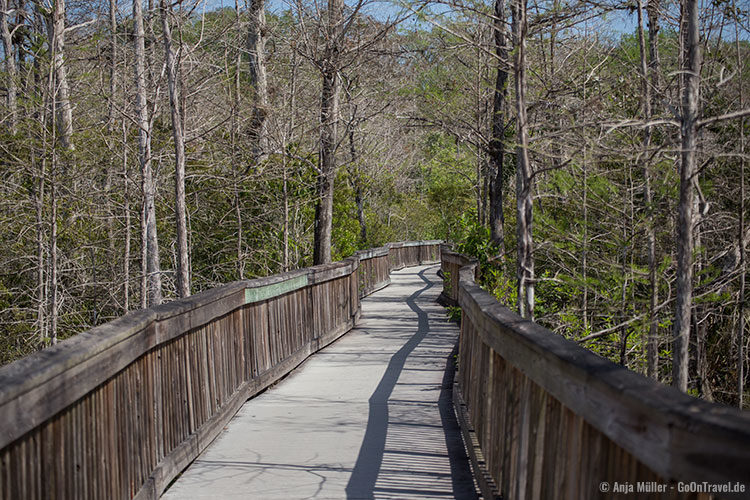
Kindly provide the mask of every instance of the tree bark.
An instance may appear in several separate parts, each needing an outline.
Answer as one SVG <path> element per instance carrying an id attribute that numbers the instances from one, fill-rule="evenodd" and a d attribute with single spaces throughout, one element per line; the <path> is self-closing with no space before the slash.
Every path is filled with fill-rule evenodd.
<path id="1" fill-rule="evenodd" d="M 108 109 L 107 124 L 108 138 L 107 143 L 112 153 L 111 160 L 107 169 L 104 187 L 104 191 L 107 201 L 104 207 L 107 222 L 108 244 L 108 255 L 107 262 L 111 271 L 113 282 L 116 281 L 117 269 L 117 254 L 115 238 L 115 222 L 114 203 L 112 197 L 112 187 L 113 179 L 117 178 L 117 157 L 114 153 L 115 145 L 115 105 L 117 82 L 117 40 L 116 36 L 117 26 L 116 18 L 117 0 L 109 0 L 109 12 L 110 34 L 109 42 L 110 52 Z M 117 286 L 108 287 L 108 291 L 113 301 L 117 302 Z"/>
<path id="2" fill-rule="evenodd" d="M 151 162 L 151 126 L 149 121 L 146 96 L 145 37 L 141 0 L 133 0 L 133 13 L 135 28 L 135 55 L 136 105 L 137 122 L 139 127 L 139 159 L 141 167 L 141 176 L 143 199 L 143 214 L 145 234 L 145 250 L 147 287 L 146 292 L 146 306 L 152 306 L 160 304 L 163 300 L 155 208 L 155 190 Z"/>
<path id="3" fill-rule="evenodd" d="M 518 305 L 519 313 L 522 317 L 533 320 L 534 302 L 534 275 L 532 221 L 533 200 L 532 195 L 532 172 L 528 152 L 528 129 L 526 105 L 526 39 L 527 33 L 526 0 L 514 0 L 513 19 L 515 54 L 514 65 L 517 115 L 517 179 L 516 183 L 517 205 L 517 269 Z"/>
<path id="4" fill-rule="evenodd" d="M 658 106 L 660 83 L 660 61 L 658 40 L 660 28 L 660 0 L 648 0 L 647 9 L 648 22 L 649 44 L 649 60 L 648 67 L 651 79 L 651 111 L 656 110 Z"/>
<path id="5" fill-rule="evenodd" d="M 2 35 L 2 39 L 5 57 L 5 68 L 7 75 L 7 103 L 9 115 L 9 129 L 12 134 L 16 134 L 17 120 L 17 69 L 9 21 L 11 11 L 9 0 L 0 0 L 0 35 Z"/>
<path id="6" fill-rule="evenodd" d="M 190 296 L 189 257 L 187 235 L 186 207 L 185 192 L 185 151 L 183 127 L 179 103 L 177 84 L 178 77 L 177 62 L 172 46 L 172 40 L 171 29 L 168 16 L 171 12 L 171 3 L 168 7 L 167 0 L 160 0 L 160 7 L 167 74 L 173 139 L 175 152 L 175 208 L 177 251 L 177 270 L 176 289 L 178 297 L 182 298 Z"/>
<path id="7" fill-rule="evenodd" d="M 497 72 L 493 94 L 493 107 L 491 123 L 491 136 L 489 144 L 489 156 L 490 170 L 493 174 L 490 190 L 489 224 L 491 233 L 491 239 L 497 248 L 500 256 L 504 256 L 504 222 L 503 203 L 504 173 L 503 169 L 504 159 L 505 109 L 507 99 L 508 61 L 508 33 L 505 10 L 505 0 L 495 0 L 493 25 L 494 31 L 494 46 L 496 58 Z"/>
<path id="8" fill-rule="evenodd" d="M 291 73 L 289 83 L 289 94 L 287 128 L 284 134 L 282 143 L 283 153 L 283 203 L 284 207 L 283 220 L 283 269 L 286 273 L 290 268 L 290 254 L 289 237 L 290 227 L 289 204 L 288 175 L 288 167 L 287 148 L 292 139 L 295 127 L 296 107 L 297 75 L 298 63 L 296 50 L 291 52 Z"/>
<path id="9" fill-rule="evenodd" d="M 72 141 L 73 123 L 69 84 L 67 77 L 67 68 L 65 60 L 65 0 L 54 0 L 52 13 L 48 21 L 48 37 L 51 42 L 56 83 L 55 90 L 53 97 L 56 101 L 57 114 L 56 114 L 58 139 L 63 149 L 68 150 L 74 149 Z"/>
<path id="10" fill-rule="evenodd" d="M 131 230 L 130 200 L 129 197 L 129 175 L 128 171 L 127 140 L 127 132 L 124 119 L 122 125 L 123 163 L 123 198 L 124 218 L 125 232 L 123 253 L 123 315 L 129 311 L 130 290 L 129 288 L 130 274 Z"/>
<path id="11" fill-rule="evenodd" d="M 268 96 L 267 81 L 265 60 L 266 24 L 264 5 L 264 0 L 251 0 L 249 10 L 250 23 L 248 32 L 249 74 L 250 84 L 253 90 L 253 108 L 250 129 L 252 153 L 258 162 L 262 159 L 267 149 L 267 134 Z"/>
<path id="12" fill-rule="evenodd" d="M 739 272 L 740 270 L 738 301 L 737 308 L 739 312 L 739 319 L 737 329 L 737 381 L 738 407 L 743 410 L 744 402 L 745 354 L 744 350 L 745 310 L 745 280 L 746 276 L 745 255 L 746 250 L 744 238 L 745 228 L 745 121 L 743 117 L 740 121 L 740 201 L 739 212 L 738 245 L 740 251 L 739 260 Z M 743 67 L 743 60 L 741 55 L 739 31 L 738 27 L 739 19 L 735 18 L 735 44 L 738 74 L 742 75 Z M 744 109 L 744 92 L 742 80 L 739 82 L 739 97 L 740 109 Z M 732 4 L 736 18 L 738 15 L 736 1 Z"/>
<path id="13" fill-rule="evenodd" d="M 56 149 L 53 145 L 52 150 L 52 157 L 50 177 L 50 203 L 51 207 L 50 220 L 50 227 L 49 276 L 50 282 L 49 289 L 50 311 L 50 324 L 49 337 L 52 345 L 56 344 L 58 340 L 57 330 L 58 332 L 59 301 L 58 297 L 59 293 L 58 272 L 58 235 L 57 212 L 57 190 L 56 181 L 57 159 Z"/>
<path id="14" fill-rule="evenodd" d="M 314 265 L 331 263 L 331 243 L 334 181 L 336 166 L 335 157 L 340 86 L 340 80 L 338 76 L 340 34 L 343 5 L 342 0 L 328 0 L 328 34 L 324 58 L 321 62 L 322 82 L 320 124 L 320 172 L 317 179 L 317 198 L 315 214 L 314 239 L 314 252 L 313 261 Z"/>
<path id="15" fill-rule="evenodd" d="M 686 32 L 680 34 L 684 41 L 685 56 L 683 66 L 682 110 L 681 125 L 681 146 L 680 196 L 678 217 L 676 310 L 673 331 L 673 385 L 685 393 L 688 386 L 688 354 L 693 287 L 693 255 L 694 251 L 693 228 L 695 222 L 694 193 L 694 180 L 696 160 L 697 130 L 696 122 L 699 110 L 699 88 L 701 59 L 699 37 L 699 24 L 697 0 L 683 0 L 684 22 L 681 26 Z"/>
<path id="16" fill-rule="evenodd" d="M 44 167 L 46 162 L 42 161 L 36 184 L 36 191 L 34 199 L 36 216 L 36 225 L 37 247 L 36 251 L 37 269 L 37 320 L 39 327 L 39 339 L 42 346 L 47 338 L 46 323 L 46 292 L 45 269 L 45 259 L 44 242 L 45 238 L 44 221 L 44 204 L 45 182 L 46 173 Z M 32 165 L 35 161 L 35 156 L 32 156 Z"/>
<path id="17" fill-rule="evenodd" d="M 117 40 L 116 36 L 117 24 L 116 18 L 117 8 L 117 0 L 109 0 L 110 44 L 110 52 L 109 85 L 110 83 L 108 106 L 108 131 L 113 132 L 114 128 L 115 106 L 114 102 L 115 100 L 117 76 Z"/>

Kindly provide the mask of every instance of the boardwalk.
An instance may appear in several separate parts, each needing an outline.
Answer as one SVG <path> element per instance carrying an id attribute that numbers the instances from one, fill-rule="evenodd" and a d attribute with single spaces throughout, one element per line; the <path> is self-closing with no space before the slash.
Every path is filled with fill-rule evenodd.
<path id="1" fill-rule="evenodd" d="M 167 499 L 214 498 L 272 499 L 333 498 L 476 498 L 474 484 L 453 411 L 451 399 L 453 355 L 458 333 L 457 325 L 447 322 L 444 309 L 434 302 L 441 289 L 436 266 L 408 268 L 391 274 L 392 284 L 362 301 L 362 320 L 354 331 L 314 356 L 276 386 L 246 403 L 220 436 L 162 496 Z"/>

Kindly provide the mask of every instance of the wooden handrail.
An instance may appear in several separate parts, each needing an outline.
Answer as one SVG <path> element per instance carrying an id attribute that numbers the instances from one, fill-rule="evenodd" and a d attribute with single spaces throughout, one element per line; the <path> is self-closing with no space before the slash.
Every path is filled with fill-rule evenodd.
<path id="1" fill-rule="evenodd" d="M 691 482 L 745 488 L 715 495 L 721 498 L 750 498 L 750 413 L 700 400 L 617 365 L 512 312 L 475 284 L 476 263 L 463 258 L 467 264 L 459 270 L 458 301 L 462 310 L 456 401 L 469 441 L 475 443 L 473 459 L 486 499 L 501 495 L 505 498 L 601 498 L 605 488 L 637 486 L 666 488 L 664 498 L 695 498 L 694 492 L 679 490 Z M 443 264 L 461 259 L 444 251 Z"/>
<path id="2" fill-rule="evenodd" d="M 360 315 L 360 298 L 388 284 L 390 269 L 439 261 L 439 241 L 399 242 L 363 252 L 334 264 L 317 266 L 264 278 L 240 281 L 146 310 L 135 311 L 0 369 L 0 499 L 67 498 L 157 498 L 169 484 L 216 436 L 246 400 L 284 376 L 310 355 L 350 330 Z"/>
<path id="3" fill-rule="evenodd" d="M 475 274 L 474 278 L 476 279 L 477 265 L 478 261 L 453 251 L 446 245 L 441 245 L 441 269 L 443 276 L 443 290 L 441 293 L 441 300 L 450 305 L 454 306 L 458 305 L 459 293 L 459 282 L 460 270 L 466 266 L 472 266 Z"/>

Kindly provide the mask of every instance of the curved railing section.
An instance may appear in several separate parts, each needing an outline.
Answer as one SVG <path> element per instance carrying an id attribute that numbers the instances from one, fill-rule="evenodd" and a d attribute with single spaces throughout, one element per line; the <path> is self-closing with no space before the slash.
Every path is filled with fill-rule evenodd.
<path id="1" fill-rule="evenodd" d="M 457 298 L 462 311 L 457 383 L 454 399 L 472 460 L 485 498 L 532 499 L 573 499 L 627 497 L 616 493 L 631 494 L 635 498 L 711 498 L 694 492 L 706 487 L 718 498 L 750 498 L 750 413 L 699 400 L 615 364 L 508 310 L 475 283 L 476 261 L 443 250 L 442 267 L 450 272 L 446 296 Z M 456 274 L 455 265 L 463 265 Z"/>
<path id="2" fill-rule="evenodd" d="M 158 498 L 169 483 L 213 440 L 244 402 L 298 366 L 304 359 L 350 330 L 360 315 L 360 298 L 388 284 L 390 269 L 439 261 L 439 241 L 399 242 L 363 252 L 339 262 L 253 280 L 240 281 L 150 309 L 135 311 L 0 369 L 0 499 L 73 498 Z"/>

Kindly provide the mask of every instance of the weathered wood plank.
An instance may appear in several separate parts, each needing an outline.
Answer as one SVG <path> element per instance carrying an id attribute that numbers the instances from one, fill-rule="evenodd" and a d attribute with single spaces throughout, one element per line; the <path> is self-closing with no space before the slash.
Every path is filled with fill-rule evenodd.
<path id="1" fill-rule="evenodd" d="M 137 311 L 0 369 L 0 472 L 0 498 L 71 497 L 104 498 L 155 498 L 176 474 L 211 441 L 244 400 L 273 383 L 311 354 L 352 328 L 360 314 L 359 297 L 387 285 L 392 262 L 402 265 L 438 259 L 440 242 L 405 242 L 366 251 L 344 261 L 260 279 L 237 282 L 147 310 Z"/>
<path id="2" fill-rule="evenodd" d="M 549 331 L 516 315 L 474 284 L 475 263 L 442 248 L 442 270 L 449 273 L 446 296 L 452 297 L 453 275 L 459 276 L 458 299 L 462 310 L 461 349 L 458 382 L 467 398 L 467 410 L 474 425 L 483 424 L 477 431 L 492 436 L 481 436 L 489 468 L 504 494 L 512 498 L 590 498 L 599 496 L 598 484 L 602 481 L 673 480 L 719 482 L 746 481 L 750 476 L 750 414 L 695 399 L 616 365 Z M 495 395 L 491 390 L 479 390 L 487 383 L 476 373 L 502 373 L 497 383 L 504 388 L 504 409 L 497 416 L 486 414 L 493 408 Z M 477 352 L 476 345 L 486 345 L 509 369 L 497 370 L 496 363 Z M 493 463 L 495 446 L 502 451 L 499 464 Z M 676 498 L 693 498 L 691 494 L 680 494 Z"/>

